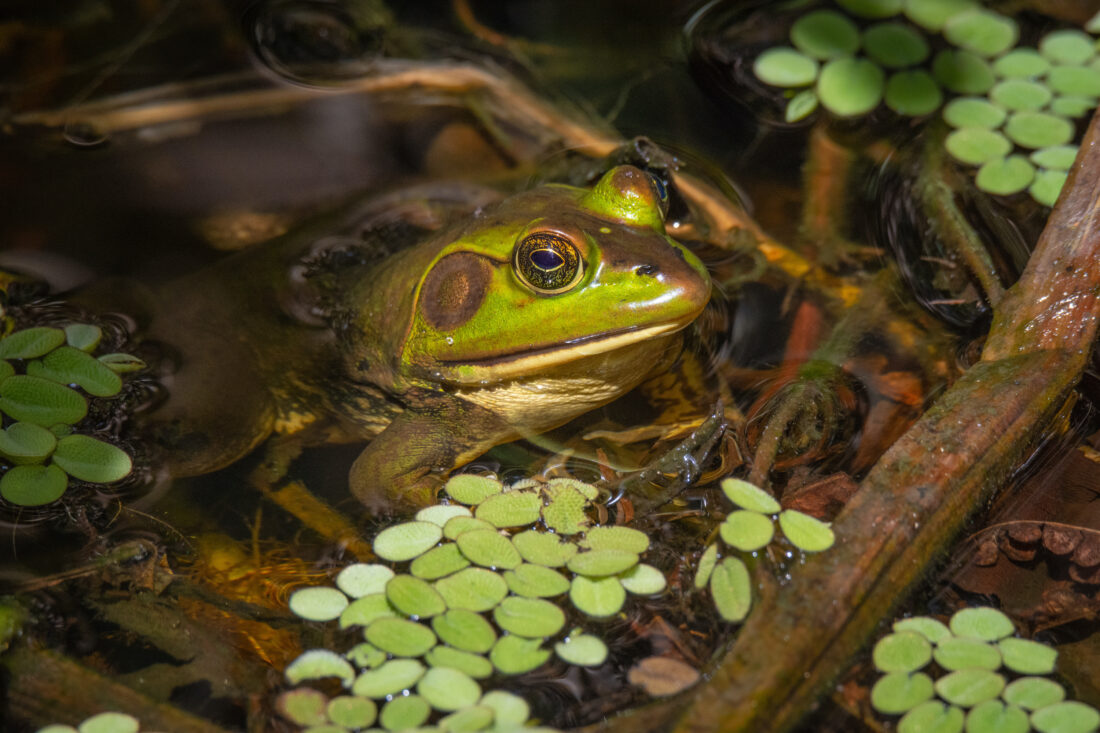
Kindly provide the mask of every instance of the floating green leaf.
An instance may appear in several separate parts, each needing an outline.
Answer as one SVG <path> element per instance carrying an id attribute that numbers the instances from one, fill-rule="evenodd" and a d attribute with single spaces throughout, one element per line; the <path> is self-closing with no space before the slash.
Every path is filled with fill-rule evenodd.
<path id="1" fill-rule="evenodd" d="M 361 669 L 373 669 L 383 664 L 388 659 L 386 654 L 369 643 L 363 642 L 356 645 L 345 653 L 345 657 L 354 664 Z"/>
<path id="2" fill-rule="evenodd" d="M 410 560 L 422 554 L 434 546 L 442 539 L 443 531 L 437 524 L 421 521 L 413 521 L 395 525 L 382 530 L 375 538 L 373 545 L 374 552 L 381 558 L 393 562 Z"/>
<path id="3" fill-rule="evenodd" d="M 1034 641 L 1010 637 L 999 641 L 998 645 L 1006 667 L 1020 674 L 1049 674 L 1054 671 L 1057 654 L 1056 650 L 1046 645 Z"/>
<path id="4" fill-rule="evenodd" d="M 496 641 L 497 635 L 491 624 L 479 614 L 465 609 L 452 609 L 432 619 L 432 627 L 440 639 L 451 646 L 464 651 L 476 653 L 487 653 Z"/>
<path id="5" fill-rule="evenodd" d="M 664 575 L 658 568 L 641 563 L 619 575 L 619 579 L 625 589 L 633 594 L 650 596 L 662 592 L 668 584 Z"/>
<path id="6" fill-rule="evenodd" d="M 915 23 L 930 31 L 940 32 L 951 18 L 975 6 L 974 0 L 905 0 L 904 14 Z"/>
<path id="7" fill-rule="evenodd" d="M 399 657 L 420 657 L 437 643 L 436 635 L 428 626 L 402 618 L 383 617 L 375 620 L 365 629 L 365 637 L 367 641 L 382 650 Z"/>
<path id="8" fill-rule="evenodd" d="M 994 646 L 983 640 L 963 637 L 964 638 L 949 638 L 940 641 L 935 651 L 934 656 L 937 663 L 946 670 L 951 671 L 965 669 L 976 669 L 997 670 L 1001 665 L 1002 660 L 999 650 Z"/>
<path id="9" fill-rule="evenodd" d="M 444 717 L 439 720 L 439 730 L 449 733 L 468 733 L 488 729 L 494 718 L 494 710 L 486 705 L 476 705 L 464 708 Z"/>
<path id="10" fill-rule="evenodd" d="M 103 334 L 101 328 L 95 325 L 89 324 L 78 323 L 76 324 L 70 324 L 64 327 L 65 340 L 69 346 L 73 347 L 85 352 L 91 352 L 97 347 L 101 340 Z"/>
<path id="11" fill-rule="evenodd" d="M 937 694 L 949 703 L 963 707 L 971 707 L 980 703 L 997 697 L 1005 687 L 1005 679 L 1001 675 L 986 669 L 964 669 L 952 672 L 936 680 L 934 687 Z"/>
<path id="12" fill-rule="evenodd" d="M 767 84 L 779 87 L 799 87 L 811 84 L 817 78 L 819 66 L 816 60 L 792 48 L 786 47 L 774 47 L 766 50 L 758 56 L 753 65 L 753 70 L 756 77 Z"/>
<path id="13" fill-rule="evenodd" d="M 920 704 L 911 710 L 899 721 L 897 729 L 899 733 L 959 733 L 963 730 L 964 720 L 964 714 L 959 708 L 952 706 L 945 706 L 942 702 L 930 700 Z"/>
<path id="14" fill-rule="evenodd" d="M 1082 65 L 1091 59 L 1097 52 L 1092 38 L 1083 31 L 1075 29 L 1064 29 L 1049 33 L 1040 41 L 1039 52 L 1054 64 L 1073 65 Z"/>
<path id="15" fill-rule="evenodd" d="M 455 541 L 463 556 L 475 564 L 490 568 L 511 569 L 518 567 L 522 561 L 520 554 L 508 537 L 504 536 L 495 530 L 477 530 L 461 534 Z"/>
<path id="16" fill-rule="evenodd" d="M 774 524 L 770 517 L 753 511 L 745 510 L 738 510 L 729 514 L 726 519 L 720 527 L 720 534 L 724 542 L 729 546 L 739 550 L 749 552 L 757 550 L 767 545 L 774 537 Z"/>
<path id="17" fill-rule="evenodd" d="M 122 353 L 110 353 L 99 356 L 98 360 L 114 372 L 120 374 L 135 372 L 146 368 L 147 366 L 145 362 L 137 357 L 130 354 Z"/>
<path id="18" fill-rule="evenodd" d="M 913 672 L 925 666 L 932 659 L 932 646 L 924 636 L 914 631 L 901 631 L 887 635 L 878 641 L 873 650 L 873 660 L 876 667 L 883 672 Z"/>
<path id="19" fill-rule="evenodd" d="M 374 669 L 363 672 L 355 680 L 351 688 L 353 694 L 367 698 L 381 699 L 412 688 L 425 672 L 426 668 L 420 661 L 413 659 L 393 659 Z"/>
<path id="20" fill-rule="evenodd" d="M 888 68 L 902 68 L 922 63 L 929 56 L 929 46 L 924 37 L 905 24 L 893 22 L 874 24 L 865 30 L 863 36 L 863 44 L 867 54 L 871 59 Z"/>
<path id="21" fill-rule="evenodd" d="M 30 359 L 42 356 L 65 343 L 65 333 L 60 329 L 49 327 L 35 327 L 14 332 L 0 339 L 0 359 Z"/>
<path id="22" fill-rule="evenodd" d="M 550 650 L 543 648 L 541 639 L 528 639 L 514 635 L 508 635 L 499 639 L 490 652 L 490 660 L 499 672 L 509 675 L 523 674 L 544 664 L 550 657 Z"/>
<path id="23" fill-rule="evenodd" d="M 885 77 L 883 70 L 872 62 L 866 59 L 848 57 L 830 61 L 824 65 L 817 83 L 816 91 L 822 105 L 832 113 L 844 117 L 856 116 L 868 113 L 876 107 L 882 99 Z"/>
<path id="24" fill-rule="evenodd" d="M 374 722 L 377 716 L 377 706 L 373 701 L 364 697 L 344 695 L 336 697 L 329 701 L 326 712 L 329 719 L 335 724 L 349 728 L 367 728 Z"/>
<path id="25" fill-rule="evenodd" d="M 387 566 L 375 564 L 354 563 L 343 568 L 335 579 L 337 587 L 351 598 L 355 599 L 371 594 L 384 593 L 386 584 L 394 576 L 394 572 Z"/>
<path id="26" fill-rule="evenodd" d="M 980 165 L 989 161 L 1003 158 L 1013 147 L 1011 142 L 1002 134 L 993 130 L 974 127 L 966 127 L 952 131 L 945 140 L 945 146 L 948 152 L 959 161 L 972 165 Z"/>
<path id="27" fill-rule="evenodd" d="M 995 81 L 993 70 L 985 60 L 970 52 L 959 50 L 942 50 L 933 59 L 933 77 L 944 87 L 955 94 L 972 95 L 985 94 L 993 85 Z"/>
<path id="28" fill-rule="evenodd" d="M 602 640 L 593 635 L 582 633 L 581 629 L 575 627 L 564 641 L 557 643 L 554 648 L 556 654 L 564 661 L 572 665 L 593 667 L 603 664 L 608 655 L 608 649 Z"/>
<path id="29" fill-rule="evenodd" d="M 550 567 L 563 567 L 571 557 L 577 553 L 578 549 L 576 545 L 562 540 L 558 535 L 534 530 L 529 530 L 517 534 L 512 537 L 512 542 L 524 560 L 530 563 Z"/>
<path id="30" fill-rule="evenodd" d="M 953 127 L 959 128 L 970 127 L 993 129 L 999 128 L 1008 115 L 1002 108 L 990 103 L 985 98 L 969 97 L 961 97 L 953 100 L 944 107 L 943 116 L 946 122 Z"/>
<path id="31" fill-rule="evenodd" d="M 895 632 L 908 631 L 914 631 L 921 634 L 931 642 L 935 644 L 951 636 L 950 630 L 942 622 L 930 617 L 919 616 L 897 620 L 892 627 Z"/>
<path id="32" fill-rule="evenodd" d="M 887 82 L 884 95 L 884 100 L 887 106 L 898 114 L 906 116 L 921 116 L 929 114 L 939 108 L 943 98 L 941 90 L 930 74 L 923 70 L 900 71 L 891 75 Z"/>
<path id="33" fill-rule="evenodd" d="M 0 382 L 0 410 L 15 419 L 49 427 L 57 423 L 74 424 L 84 418 L 87 412 L 87 403 L 79 393 L 67 387 L 45 379 L 24 375 L 17 375 Z"/>
<path id="34" fill-rule="evenodd" d="M 1020 79 L 1009 79 L 997 83 L 990 91 L 989 96 L 992 101 L 1009 110 L 1038 110 L 1047 105 L 1053 96 L 1050 90 L 1044 85 L 1037 82 Z"/>
<path id="35" fill-rule="evenodd" d="M 860 41 L 858 28 L 846 15 L 830 10 L 816 10 L 802 16 L 793 23 L 790 32 L 791 43 L 802 53 L 820 60 L 825 60 L 853 54 L 858 50 Z"/>
<path id="36" fill-rule="evenodd" d="M 958 610 L 949 621 L 950 630 L 957 636 L 974 638 L 989 641 L 997 641 L 1014 633 L 1015 628 L 1011 620 L 1003 613 L 995 609 L 987 607 L 974 607 Z"/>
<path id="37" fill-rule="evenodd" d="M 565 614 L 553 603 L 540 599 L 508 596 L 493 611 L 493 619 L 501 629 L 510 633 L 529 638 L 543 638 L 557 634 L 565 624 Z"/>
<path id="38" fill-rule="evenodd" d="M 21 506 L 37 506 L 47 504 L 57 500 L 64 494 L 68 484 L 68 477 L 58 466 L 20 465 L 9 469 L 0 479 L 0 496 L 11 503 Z"/>
<path id="39" fill-rule="evenodd" d="M 337 589 L 328 587 L 312 587 L 297 590 L 289 598 L 288 605 L 291 611 L 298 616 L 307 620 L 316 621 L 328 621 L 340 617 L 349 604 L 347 596 Z"/>
<path id="40" fill-rule="evenodd" d="M 718 548 L 716 544 L 710 544 L 701 555 L 693 584 L 696 589 L 701 589 L 705 587 L 709 581 L 714 568 L 718 559 Z"/>
<path id="41" fill-rule="evenodd" d="M 436 581 L 435 586 L 446 602 L 448 607 L 454 609 L 465 609 L 477 612 L 488 611 L 497 605 L 508 593 L 507 585 L 500 575 L 487 569 L 470 567 Z"/>
<path id="42" fill-rule="evenodd" d="M 861 17 L 876 19 L 890 17 L 901 12 L 903 0 L 838 0 L 838 4 L 843 8 L 854 15 Z"/>
<path id="43" fill-rule="evenodd" d="M 8 362 L 0 359 L 0 382 L 14 375 L 15 371 L 14 367 Z"/>
<path id="44" fill-rule="evenodd" d="M 1041 112 L 1025 112 L 1011 114 L 1003 127 L 1005 134 L 1018 145 L 1027 148 L 1041 148 L 1049 146 L 1066 144 L 1073 138 L 1074 130 L 1072 123 L 1057 116 Z"/>
<path id="45" fill-rule="evenodd" d="M 493 495 L 503 492 L 503 485 L 497 479 L 473 474 L 460 474 L 451 477 L 443 488 L 449 496 L 460 503 L 470 505 L 476 505 Z"/>
<path id="46" fill-rule="evenodd" d="M 613 615 L 621 609 L 626 597 L 626 591 L 616 577 L 590 578 L 578 574 L 571 582 L 570 599 L 575 607 L 587 615 L 599 618 Z"/>
<path id="47" fill-rule="evenodd" d="M 92 483 L 108 483 L 116 481 L 128 475 L 132 469 L 132 462 L 130 456 L 118 447 L 86 435 L 74 434 L 59 438 L 52 460 L 56 465 L 75 478 Z"/>
<path id="48" fill-rule="evenodd" d="M 484 694 L 479 704 L 487 706 L 494 710 L 495 728 L 500 731 L 509 730 L 522 725 L 527 721 L 530 715 L 530 709 L 528 703 L 521 697 L 503 690 L 492 690 Z"/>
<path id="49" fill-rule="evenodd" d="M 276 701 L 277 707 L 281 715 L 302 726 L 319 725 L 327 723 L 327 697 L 319 691 L 309 688 L 299 688 L 282 693 Z M 38 733 L 42 733 L 41 729 Z"/>
<path id="50" fill-rule="evenodd" d="M 463 555 L 456 544 L 448 543 L 438 546 L 413 560 L 409 568 L 409 572 L 416 577 L 428 580 L 437 580 L 467 567 L 472 563 Z M 486 531 L 496 532 L 490 529 Z"/>
<path id="51" fill-rule="evenodd" d="M 139 730 L 140 724 L 136 718 L 126 714 L 115 712 L 103 712 L 85 719 L 78 727 L 79 733 L 135 733 Z"/>
<path id="52" fill-rule="evenodd" d="M 710 578 L 710 589 L 719 613 L 726 621 L 741 622 L 747 615 L 751 606 L 751 582 L 747 568 L 742 560 L 735 557 L 727 557 L 717 564 Z"/>
<path id="53" fill-rule="evenodd" d="M 449 519 L 456 516 L 464 516 L 469 517 L 473 515 L 467 507 L 456 504 L 445 505 L 440 504 L 427 507 L 418 511 L 414 518 L 418 521 L 424 521 L 433 523 L 438 525 L 443 528 Z"/>
<path id="54" fill-rule="evenodd" d="M 89 354 L 70 346 L 61 346 L 43 357 L 40 361 L 32 361 L 26 369 L 29 375 L 51 380 L 63 384 L 76 384 L 93 396 L 106 397 L 118 394 L 122 386 L 121 379 L 116 372 Z"/>
<path id="55" fill-rule="evenodd" d="M 1068 176 L 1067 171 L 1047 170 L 1036 172 L 1035 178 L 1028 190 L 1030 195 L 1039 203 L 1046 206 L 1054 206 Z"/>
<path id="56" fill-rule="evenodd" d="M 968 733 L 1027 733 L 1030 728 L 1027 714 L 1017 706 L 1005 704 L 999 700 L 988 700 L 974 707 L 966 715 L 966 729 Z"/>
<path id="57" fill-rule="evenodd" d="M 942 33 L 948 41 L 958 48 L 963 49 L 984 57 L 991 57 L 1003 53 L 1015 45 L 1019 34 L 1018 26 L 1013 19 L 995 12 L 978 8 L 973 8 L 953 16 L 945 25 Z"/>
<path id="58" fill-rule="evenodd" d="M 723 480 L 720 485 L 727 498 L 736 505 L 744 509 L 765 514 L 776 514 L 781 510 L 781 506 L 771 494 L 743 480 L 727 478 Z"/>
<path id="59" fill-rule="evenodd" d="M 568 570 L 578 574 L 593 577 L 600 577 L 614 575 L 624 572 L 638 563 L 639 559 L 637 554 L 620 550 L 604 549 L 581 552 L 573 556 L 567 563 Z"/>
<path id="60" fill-rule="evenodd" d="M 1035 50 L 1028 48 L 1016 48 L 1003 55 L 993 63 L 993 70 L 999 77 L 1013 79 L 1032 79 L 1040 77 L 1047 73 L 1051 65 L 1049 61 Z"/>
<path id="61" fill-rule="evenodd" d="M 645 552 L 649 547 L 649 538 L 645 533 L 635 529 L 619 526 L 595 527 L 589 530 L 579 544 L 583 547 L 590 549 L 615 549 L 638 554 Z"/>
<path id="62" fill-rule="evenodd" d="M 1047 74 L 1047 84 L 1056 93 L 1062 95 L 1094 98 L 1100 96 L 1100 76 L 1095 68 L 1089 67 L 1067 66 L 1055 66 Z"/>
<path id="63" fill-rule="evenodd" d="M 410 575 L 397 575 L 386 584 L 386 596 L 392 606 L 402 613 L 414 618 L 423 619 L 438 615 L 446 611 L 447 607 L 442 597 L 434 587 L 424 580 Z"/>
<path id="64" fill-rule="evenodd" d="M 389 602 L 384 592 L 365 595 L 351 602 L 340 616 L 339 626 L 343 629 L 355 625 L 368 626 L 379 618 L 397 617 L 398 613 Z"/>
<path id="65" fill-rule="evenodd" d="M 347 660 L 334 652 L 324 649 L 312 649 L 303 653 L 288 665 L 284 673 L 287 681 L 294 685 L 303 681 L 335 677 L 340 678 L 345 687 L 350 685 L 355 678 L 355 671 Z"/>
<path id="66" fill-rule="evenodd" d="M 539 565 L 524 563 L 515 569 L 505 572 L 503 576 L 511 592 L 519 596 L 534 598 L 547 597 L 553 597 L 569 591 L 570 581 L 558 571 Z"/>
<path id="67" fill-rule="evenodd" d="M 881 677 L 873 686 L 871 692 L 871 703 L 876 710 L 888 714 L 901 714 L 932 698 L 934 694 L 934 687 L 931 678 L 923 673 L 892 672 Z"/>
<path id="68" fill-rule="evenodd" d="M 460 516 L 456 516 L 447 521 L 443 529 L 443 533 L 445 538 L 453 540 L 465 532 L 483 529 L 495 529 L 492 525 L 483 520 L 472 517 Z"/>
<path id="69" fill-rule="evenodd" d="M 539 518 L 542 505 L 539 495 L 530 491 L 513 491 L 492 496 L 480 503 L 475 511 L 475 517 L 483 520 L 498 528 L 525 526 L 536 522 Z"/>
<path id="70" fill-rule="evenodd" d="M 428 702 L 418 695 L 413 695 L 395 697 L 384 705 L 379 716 L 379 721 L 384 728 L 390 731 L 404 731 L 417 728 L 426 722 L 431 713 L 431 708 Z"/>
<path id="71" fill-rule="evenodd" d="M 800 549 L 806 552 L 820 552 L 832 546 L 835 541 L 835 536 L 829 524 L 801 512 L 790 510 L 785 510 L 779 514 L 778 520 L 781 530 L 790 542 Z"/>
<path id="72" fill-rule="evenodd" d="M 0 432 L 0 453 L 7 458 L 14 464 L 40 463 L 53 452 L 57 443 L 56 437 L 48 430 L 32 423 L 17 422 Z"/>
<path id="73" fill-rule="evenodd" d="M 1053 170 L 1066 171 L 1073 165 L 1078 151 L 1077 145 L 1061 145 L 1043 148 L 1035 151 L 1029 156 L 1032 163 L 1039 167 Z"/>
<path id="74" fill-rule="evenodd" d="M 595 501 L 599 495 L 599 489 L 591 484 L 576 479 L 565 477 L 557 477 L 549 480 L 545 486 L 546 490 L 550 496 L 555 495 L 559 490 L 568 489 L 574 490 L 581 494 L 587 501 Z M 522 487 L 518 485 L 512 485 L 517 489 Z"/>
<path id="75" fill-rule="evenodd" d="M 576 534 L 584 530 L 590 522 L 585 512 L 588 501 L 581 493 L 570 487 L 564 486 L 553 491 L 548 505 L 542 508 L 542 517 L 547 527 L 559 534 L 564 535 Z"/>
<path id="76" fill-rule="evenodd" d="M 1026 710 L 1037 710 L 1063 701 L 1065 697 L 1065 691 L 1061 685 L 1050 679 L 1039 677 L 1023 677 L 1008 684 L 1002 694 L 1003 700 Z"/>
<path id="77" fill-rule="evenodd" d="M 819 99 L 816 93 L 813 89 L 806 89 L 798 93 L 791 97 L 785 109 L 784 118 L 787 123 L 793 123 L 806 118 L 816 110 L 819 104 Z"/>
<path id="78" fill-rule="evenodd" d="M 1091 707 L 1083 703 L 1075 701 L 1066 701 L 1043 708 L 1032 713 L 1030 720 L 1034 728 L 1041 733 L 1089 733 L 1096 730 L 1100 723 L 1100 713 Z"/>
<path id="79" fill-rule="evenodd" d="M 472 678 L 477 679 L 485 679 L 493 675 L 493 667 L 490 661 L 482 655 L 446 646 L 435 646 L 425 655 L 424 659 L 431 667 L 444 667 L 460 670 Z"/>
<path id="80" fill-rule="evenodd" d="M 426 672 L 417 685 L 417 692 L 437 710 L 448 712 L 476 704 L 482 695 L 481 688 L 475 680 L 459 670 L 446 667 L 434 667 Z"/>

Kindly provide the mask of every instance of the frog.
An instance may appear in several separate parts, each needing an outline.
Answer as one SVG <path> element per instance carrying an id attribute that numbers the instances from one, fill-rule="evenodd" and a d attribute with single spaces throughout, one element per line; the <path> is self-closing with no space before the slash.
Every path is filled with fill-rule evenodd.
<path id="1" fill-rule="evenodd" d="M 245 249 L 162 289 L 148 334 L 174 348 L 174 369 L 161 377 L 170 397 L 143 418 L 172 476 L 199 475 L 233 464 L 270 438 L 316 443 L 366 443 L 348 472 L 349 491 L 370 511 L 389 513 L 432 504 L 443 477 L 497 445 L 550 430 L 623 395 L 679 359 L 684 330 L 699 317 L 711 296 L 711 280 L 701 260 L 665 230 L 668 190 L 661 178 L 632 165 L 615 165 L 589 187 L 549 183 L 505 196 L 456 194 L 441 216 L 424 216 L 410 241 L 378 247 L 367 230 L 321 221 L 272 242 Z M 401 206 L 391 201 L 372 210 L 399 220 Z"/>

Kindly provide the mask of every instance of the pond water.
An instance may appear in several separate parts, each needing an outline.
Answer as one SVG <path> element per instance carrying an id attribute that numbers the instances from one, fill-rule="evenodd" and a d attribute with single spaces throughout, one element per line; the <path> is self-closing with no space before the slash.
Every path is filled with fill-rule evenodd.
<path id="1" fill-rule="evenodd" d="M 977 361 L 997 303 L 1024 269 L 1100 94 L 1096 20 L 1082 10 L 1034 2 L 1010 16 L 975 3 L 873 2 L 704 3 L 439 2 L 397 7 L 347 0 L 114 4 L 91 0 L 65 13 L 23 9 L 0 53 L 5 62 L 0 286 L 5 290 L 0 390 L 0 488 L 3 729 L 26 732 L 112 710 L 137 717 L 143 730 L 326 731 L 446 725 L 472 730 L 526 720 L 561 729 L 607 722 L 612 730 L 726 729 L 726 707 L 690 708 L 743 626 L 831 550 L 831 529 L 882 455 Z M 1058 678 L 1072 699 L 1095 706 L 1096 479 L 1095 384 L 1089 372 L 1062 417 L 995 479 L 962 538 L 947 538 L 895 591 L 906 603 L 869 617 L 808 603 L 797 611 L 806 629 L 850 613 L 871 641 L 901 615 L 948 617 L 964 606 L 1000 607 L 1019 636 L 1059 648 Z M 837 664 L 820 706 L 783 717 L 812 730 L 882 730 L 908 709 L 880 705 L 875 665 L 865 643 Z M 386 567 L 398 573 L 392 586 L 355 587 L 349 577 Z M 853 546 L 911 517 L 877 517 L 848 538 Z M 311 592 L 339 608 L 301 611 Z M 443 483 L 451 470 L 479 477 L 467 486 Z M 305 670 L 304 651 L 319 649 L 320 671 Z M 465 534 L 443 520 L 473 513 Z M 48 412 L 75 398 L 79 415 Z"/>

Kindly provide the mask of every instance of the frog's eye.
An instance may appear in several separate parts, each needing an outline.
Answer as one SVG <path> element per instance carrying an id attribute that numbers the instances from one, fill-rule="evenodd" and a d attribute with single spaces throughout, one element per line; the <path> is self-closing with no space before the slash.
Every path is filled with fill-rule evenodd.
<path id="1" fill-rule="evenodd" d="M 669 193 L 668 188 L 663 179 L 656 174 L 646 172 L 655 193 L 663 216 L 667 215 L 669 204 Z"/>
<path id="2" fill-rule="evenodd" d="M 513 268 L 519 279 L 537 293 L 546 294 L 556 294 L 569 290 L 577 284 L 583 274 L 583 261 L 577 246 L 563 235 L 555 232 L 536 232 L 528 234 L 519 240 L 513 251 Z"/>

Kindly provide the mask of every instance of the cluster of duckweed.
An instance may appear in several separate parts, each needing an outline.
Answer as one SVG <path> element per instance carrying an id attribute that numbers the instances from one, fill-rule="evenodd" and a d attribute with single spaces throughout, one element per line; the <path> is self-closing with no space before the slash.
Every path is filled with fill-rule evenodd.
<path id="1" fill-rule="evenodd" d="M 333 733 L 377 724 L 390 731 L 423 725 L 434 715 L 440 730 L 508 730 L 524 725 L 530 713 L 525 700 L 504 690 L 483 691 L 482 682 L 492 677 L 519 675 L 538 669 L 555 655 L 567 664 L 594 667 L 604 663 L 609 653 L 605 642 L 579 627 L 567 628 L 567 615 L 553 599 L 567 595 L 575 608 L 590 618 L 609 618 L 621 612 L 628 594 L 651 596 L 665 590 L 667 580 L 659 570 L 640 561 L 650 542 L 644 532 L 620 526 L 593 526 L 587 512 L 598 495 L 596 487 L 573 479 L 555 478 L 544 484 L 527 479 L 506 487 L 494 478 L 466 474 L 452 477 L 444 488 L 452 503 L 424 508 L 410 521 L 383 529 L 372 543 L 376 556 L 392 564 L 355 564 L 341 570 L 333 587 L 306 588 L 293 593 L 289 606 L 299 616 L 314 621 L 337 621 L 341 629 L 362 627 L 365 640 L 342 655 L 327 649 L 310 649 L 289 665 L 285 675 L 291 684 L 336 676 L 350 693 L 331 699 L 308 686 L 291 690 L 279 699 L 284 716 L 316 733 Z"/>
<path id="2" fill-rule="evenodd" d="M 1016 628 L 1008 617 L 993 608 L 966 608 L 955 613 L 947 625 L 931 617 L 911 617 L 894 622 L 892 633 L 880 639 L 873 649 L 873 663 L 883 675 L 871 689 L 871 702 L 875 709 L 884 714 L 902 716 L 896 727 L 899 733 L 975 733 L 1023 733 L 1032 729 L 1044 733 L 1088 733 L 1100 727 L 1100 713 L 1085 703 L 1065 700 L 1066 693 L 1060 684 L 1046 676 L 1054 673 L 1057 651 L 1041 643 L 1013 636 Z M 942 673 L 935 679 L 923 670 L 932 663 Z"/>
<path id="3" fill-rule="evenodd" d="M 104 712 L 85 719 L 80 725 L 75 728 L 71 726 L 62 724 L 52 724 L 38 730 L 37 733 L 138 733 L 141 725 L 137 719 L 127 714 L 115 712 Z"/>
<path id="4" fill-rule="evenodd" d="M 836 0 L 841 10 L 820 8 L 799 17 L 790 28 L 791 46 L 766 49 L 754 62 L 754 73 L 762 82 L 791 90 L 785 118 L 792 122 L 812 114 L 820 104 L 837 116 L 854 117 L 870 113 L 882 102 L 900 116 L 927 116 L 941 107 L 945 91 L 958 96 L 943 108 L 943 117 L 954 129 L 945 143 L 950 154 L 964 164 L 977 166 L 976 185 L 991 194 L 1008 195 L 1027 190 L 1038 203 L 1054 205 L 1076 153 L 1076 120 L 1096 108 L 1100 92 L 1100 60 L 1095 39 L 1079 29 L 1063 29 L 1047 33 L 1036 49 L 1016 46 L 1020 31 L 1014 19 L 983 7 L 973 0 Z M 932 56 L 936 33 L 949 45 Z M 1100 14 L 1087 25 L 1087 31 L 1100 32 Z"/>
<path id="5" fill-rule="evenodd" d="M 0 413 L 5 427 L 0 432 L 0 456 L 6 469 L 0 477 L 0 496 L 12 504 L 33 507 L 57 501 L 67 489 L 70 477 L 85 482 L 103 484 L 116 481 L 131 473 L 131 456 L 116 446 L 73 430 L 88 413 L 89 398 L 109 398 L 118 395 L 122 388 L 121 374 L 142 369 L 146 365 L 132 355 L 115 353 L 92 356 L 104 335 L 98 326 L 75 322 L 62 328 L 34 327 L 12 332 L 0 339 Z"/>
<path id="6" fill-rule="evenodd" d="M 770 544 L 775 537 L 776 523 L 791 545 L 804 552 L 820 552 L 832 546 L 835 540 L 834 534 L 828 524 L 796 510 L 783 510 L 773 496 L 746 481 L 735 479 L 724 479 L 721 483 L 722 491 L 738 508 L 729 514 L 719 529 L 719 535 L 727 550 L 725 557 L 721 557 L 718 543 L 711 543 L 701 556 L 694 581 L 695 588 L 700 590 L 708 586 L 719 614 L 727 621 L 740 622 L 748 615 L 752 601 L 750 572 L 740 554 L 755 554 Z"/>

